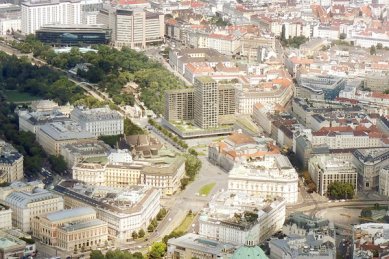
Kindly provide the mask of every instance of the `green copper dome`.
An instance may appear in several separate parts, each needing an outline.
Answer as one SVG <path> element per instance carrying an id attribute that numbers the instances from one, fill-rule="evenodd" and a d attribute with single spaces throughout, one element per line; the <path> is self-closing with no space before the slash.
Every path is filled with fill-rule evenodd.
<path id="1" fill-rule="evenodd" d="M 260 247 L 256 246 L 243 246 L 237 249 L 232 257 L 232 259 L 268 259 L 268 258 Z"/>

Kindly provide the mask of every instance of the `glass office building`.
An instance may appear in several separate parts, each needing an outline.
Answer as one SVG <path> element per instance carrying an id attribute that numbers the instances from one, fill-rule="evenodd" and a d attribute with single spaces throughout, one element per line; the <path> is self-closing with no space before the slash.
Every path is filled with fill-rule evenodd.
<path id="1" fill-rule="evenodd" d="M 45 43 L 57 46 L 86 46 L 94 44 L 108 44 L 111 39 L 111 30 L 108 29 L 101 25 L 45 25 L 36 31 L 36 37 L 41 41 Z"/>

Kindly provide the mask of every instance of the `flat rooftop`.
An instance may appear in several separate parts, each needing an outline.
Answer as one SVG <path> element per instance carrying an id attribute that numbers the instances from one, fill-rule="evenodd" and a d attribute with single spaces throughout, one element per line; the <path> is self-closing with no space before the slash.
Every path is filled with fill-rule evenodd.
<path id="1" fill-rule="evenodd" d="M 54 122 L 43 125 L 40 129 L 43 132 L 47 135 L 55 140 L 59 141 L 63 140 L 80 139 L 95 139 L 96 137 L 91 133 L 81 129 L 78 123 L 67 121 L 63 121 L 61 122 Z"/>
<path id="2" fill-rule="evenodd" d="M 61 229 L 67 232 L 76 231 L 81 229 L 85 229 L 98 226 L 107 225 L 107 223 L 103 221 L 98 219 L 93 219 L 95 220 L 91 220 L 84 222 L 68 223 L 61 227 L 60 229 Z"/>
<path id="3" fill-rule="evenodd" d="M 175 245 L 181 247 L 189 248 L 193 250 L 199 251 L 218 256 L 222 256 L 226 250 L 231 250 L 237 248 L 235 245 L 230 244 L 208 239 L 196 234 L 190 233 L 177 238 L 169 239 L 168 244 L 171 245 Z"/>
<path id="4" fill-rule="evenodd" d="M 195 81 L 197 80 L 201 82 L 203 84 L 217 83 L 216 82 L 216 81 L 210 77 L 208 76 L 199 76 L 201 77 L 197 77 L 196 76 Z"/>
<path id="5" fill-rule="evenodd" d="M 144 204 L 149 198 L 152 195 L 159 191 L 153 188 L 144 186 L 131 186 L 124 188 L 118 188 L 99 186 L 88 185 L 75 180 L 64 180 L 55 186 L 54 190 L 59 193 L 81 201 L 91 206 L 123 215 L 135 213 L 141 211 Z"/>
<path id="6" fill-rule="evenodd" d="M 96 214 L 96 212 L 93 208 L 89 207 L 80 207 L 76 208 L 65 210 L 55 212 L 47 214 L 46 215 L 45 217 L 49 220 L 52 221 L 61 221 L 65 219 L 69 219 L 87 215 L 92 214 Z"/>

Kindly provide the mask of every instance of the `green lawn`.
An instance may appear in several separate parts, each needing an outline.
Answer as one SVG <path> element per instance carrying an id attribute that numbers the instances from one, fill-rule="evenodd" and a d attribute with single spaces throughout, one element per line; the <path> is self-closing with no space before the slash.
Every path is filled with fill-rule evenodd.
<path id="1" fill-rule="evenodd" d="M 212 190 L 216 184 L 216 183 L 213 182 L 213 183 L 208 184 L 201 187 L 199 191 L 199 194 L 202 195 L 208 196 L 209 194 Z"/>
<path id="2" fill-rule="evenodd" d="M 196 215 L 192 213 L 193 214 L 187 214 L 185 218 L 181 223 L 174 231 L 177 232 L 181 231 L 183 232 L 187 232 L 189 230 Z"/>
<path id="3" fill-rule="evenodd" d="M 30 93 L 25 93 L 12 90 L 5 90 L 4 93 L 6 99 L 10 102 L 20 103 L 29 102 L 36 100 L 43 99 L 39 97 L 28 94 Z"/>

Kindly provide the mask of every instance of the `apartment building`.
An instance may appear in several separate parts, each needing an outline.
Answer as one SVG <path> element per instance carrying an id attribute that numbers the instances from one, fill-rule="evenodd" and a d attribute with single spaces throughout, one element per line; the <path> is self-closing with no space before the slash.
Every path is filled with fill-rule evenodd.
<path id="1" fill-rule="evenodd" d="M 194 89 L 190 88 L 185 88 L 187 89 L 169 90 L 165 92 L 165 119 L 169 121 L 184 120 L 188 121 L 193 119 L 194 107 Z"/>
<path id="2" fill-rule="evenodd" d="M 384 91 L 389 88 L 389 76 L 388 74 L 380 73 L 370 73 L 365 76 L 364 85 L 365 88 L 369 88 L 372 91 L 380 91 L 380 92 Z"/>
<path id="3" fill-rule="evenodd" d="M 382 168 L 379 173 L 379 193 L 386 196 L 389 196 L 389 166 L 385 166 L 387 167 Z"/>
<path id="4" fill-rule="evenodd" d="M 312 157 L 309 161 L 308 166 L 308 170 L 311 176 L 317 187 L 317 192 L 321 195 L 327 195 L 328 187 L 331 183 L 335 182 L 348 183 L 354 186 L 356 192 L 357 188 L 357 174 L 356 170 L 354 166 L 351 162 L 335 158 L 329 155 L 320 155 Z"/>
<path id="5" fill-rule="evenodd" d="M 12 225 L 15 227 L 20 229 L 24 232 L 31 232 L 31 220 L 35 217 L 46 213 L 58 211 L 63 210 L 64 206 L 64 202 L 62 197 L 48 191 L 40 188 L 36 188 L 29 192 L 25 191 L 16 191 L 11 193 L 5 198 L 4 203 L 11 208 L 12 212 Z"/>
<path id="6" fill-rule="evenodd" d="M 196 64 L 198 63 L 205 64 L 210 67 L 216 67 L 217 64 L 221 64 L 227 67 L 233 66 L 233 62 L 227 57 L 219 52 L 215 49 L 209 48 L 189 48 L 185 49 L 171 49 L 169 52 L 169 65 L 176 71 L 183 75 L 185 74 L 186 70 L 186 66 L 189 64 Z"/>
<path id="7" fill-rule="evenodd" d="M 35 33 L 36 30 L 40 29 L 41 26 L 49 24 L 81 24 L 81 4 L 80 0 L 71 0 L 61 1 L 57 0 L 43 1 L 33 1 L 23 1 L 21 4 L 21 10 L 22 14 L 21 19 L 21 29 L 22 33 L 27 35 Z"/>
<path id="8" fill-rule="evenodd" d="M 85 130 L 81 129 L 80 125 L 74 122 L 66 121 L 56 122 L 48 123 L 40 127 L 36 134 L 36 138 L 38 142 L 47 153 L 53 155 L 60 155 L 62 147 L 67 144 L 78 143 L 83 143 L 88 142 L 95 141 L 97 137 L 91 133 Z"/>
<path id="9" fill-rule="evenodd" d="M 32 220 L 32 232 L 34 237 L 46 245 L 57 247 L 63 250 L 71 252 L 78 250 L 87 249 L 100 245 L 104 245 L 108 238 L 108 227 L 107 223 L 96 218 L 96 211 L 90 207 L 80 207 L 76 208 L 49 213 L 34 217 Z"/>
<path id="10" fill-rule="evenodd" d="M 358 176 L 358 181 L 360 187 L 361 185 L 362 190 L 378 190 L 380 183 L 380 170 L 384 168 L 389 165 L 389 148 L 376 148 L 372 149 L 359 149 L 354 151 L 352 161 L 357 170 Z"/>
<path id="11" fill-rule="evenodd" d="M 218 113 L 219 103 L 217 82 L 209 77 L 199 77 L 195 79 L 194 90 L 194 124 L 200 128 L 206 129 L 209 128 L 214 128 L 218 127 Z"/>
<path id="12" fill-rule="evenodd" d="M 196 80 L 198 88 L 189 88 L 185 89 L 171 90 L 165 92 L 165 119 L 169 121 L 181 121 L 179 120 L 189 121 L 195 119 L 196 108 L 197 110 L 197 118 L 199 123 L 203 122 L 205 125 L 211 122 L 214 126 L 220 115 L 226 115 L 235 114 L 236 110 L 236 97 L 238 86 L 234 84 L 228 84 L 218 83 L 209 77 L 198 77 Z M 206 111 L 207 107 L 206 102 L 214 102 L 207 104 L 212 106 L 212 110 Z M 195 106 L 196 102 L 195 95 L 197 89 L 197 98 L 201 102 L 197 104 L 197 109 Z M 199 81 L 199 78 L 202 78 L 202 82 Z M 209 122 L 205 124 L 206 120 Z M 208 81 L 208 83 L 203 83 Z"/>
<path id="13" fill-rule="evenodd" d="M 23 166 L 23 159 L 24 161 L 23 155 L 18 152 L 12 145 L 0 140 L 0 183 L 10 183 L 19 180 L 23 179 L 24 175 Z"/>
<path id="14" fill-rule="evenodd" d="M 278 104 L 282 107 L 286 105 L 293 96 L 293 84 L 291 80 L 287 79 L 276 79 L 269 82 L 264 83 L 255 88 L 243 88 L 237 92 L 237 112 L 241 114 L 253 114 L 254 107 L 258 102 L 264 105 L 271 104 Z"/>
<path id="15" fill-rule="evenodd" d="M 120 47 L 127 46 L 131 48 L 145 48 L 147 44 L 162 42 L 164 38 L 164 31 L 165 27 L 163 14 L 147 12 L 141 9 L 115 9 L 112 8 L 108 9 L 104 9 L 100 11 L 97 17 L 97 22 L 105 25 L 112 30 L 112 40 L 116 47 Z"/>
<path id="16" fill-rule="evenodd" d="M 4 230 L 13 228 L 12 227 L 12 211 L 10 207 L 0 203 L 0 229 Z"/>
<path id="17" fill-rule="evenodd" d="M 158 189 L 142 186 L 134 186 L 123 188 L 101 187 L 84 184 L 74 180 L 63 180 L 53 189 L 57 192 L 63 195 L 66 207 L 71 208 L 90 206 L 94 207 L 96 211 L 98 219 L 108 223 L 108 235 L 110 239 L 125 241 L 132 239 L 132 232 L 147 228 L 152 219 L 156 217 L 160 209 L 160 199 L 161 193 Z"/>
<path id="18" fill-rule="evenodd" d="M 271 156 L 265 156 L 262 158 L 248 162 L 243 162 L 240 164 L 236 164 L 233 169 L 229 172 L 228 181 L 228 190 L 244 192 L 255 195 L 259 195 L 262 197 L 283 197 L 288 204 L 296 203 L 298 198 L 298 178 L 297 173 L 286 156 L 280 155 L 273 155 Z"/>
<path id="19" fill-rule="evenodd" d="M 80 125 L 81 129 L 89 132 L 96 136 L 116 135 L 120 135 L 124 133 L 124 119 L 120 113 L 111 109 L 107 107 L 101 108 L 95 108 L 91 109 L 83 107 L 75 107 L 72 112 L 70 116 L 72 120 L 76 122 Z"/>
<path id="20" fill-rule="evenodd" d="M 329 127 L 323 128 L 319 131 L 312 133 L 312 139 L 311 141 L 312 145 L 327 145 L 331 149 L 346 149 L 367 148 L 382 147 L 384 144 L 380 138 L 369 136 L 368 132 L 359 131 L 355 131 L 351 128 L 342 126 L 340 127 Z"/>

